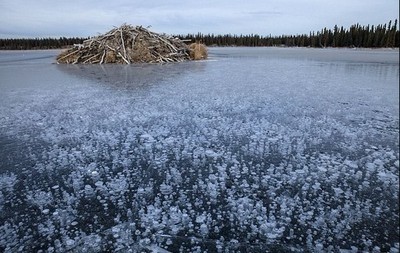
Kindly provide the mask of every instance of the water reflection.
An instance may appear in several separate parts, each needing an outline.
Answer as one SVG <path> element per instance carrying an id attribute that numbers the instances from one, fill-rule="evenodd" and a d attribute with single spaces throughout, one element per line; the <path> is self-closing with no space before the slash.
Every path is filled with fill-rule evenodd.
<path id="1" fill-rule="evenodd" d="M 398 65 L 399 63 L 399 50 L 389 50 L 350 49 L 327 48 L 323 49 L 319 48 L 290 48 L 268 47 L 239 47 L 237 48 L 210 48 L 210 56 L 213 56 L 227 58 L 262 58 L 278 60 L 286 59 L 290 59 L 318 61 L 332 62 L 375 63 L 393 64 Z"/>
<path id="2" fill-rule="evenodd" d="M 172 81 L 176 81 L 189 73 L 204 72 L 207 62 L 184 62 L 182 63 L 157 65 L 153 64 L 118 65 L 66 65 L 62 64 L 58 65 L 58 69 L 66 73 L 76 77 L 85 79 L 106 85 L 117 90 L 130 90 L 162 83 L 163 82 Z"/>
<path id="3" fill-rule="evenodd" d="M 334 71 L 340 69 L 344 67 L 345 73 L 347 74 L 364 76 L 366 75 L 374 77 L 375 80 L 386 81 L 393 81 L 393 77 L 399 77 L 399 68 L 398 64 L 374 63 L 362 63 L 347 62 L 343 63 L 331 63 L 330 66 Z M 372 72 L 375 75 L 371 75 Z M 385 83 L 380 83 L 383 84 Z"/>

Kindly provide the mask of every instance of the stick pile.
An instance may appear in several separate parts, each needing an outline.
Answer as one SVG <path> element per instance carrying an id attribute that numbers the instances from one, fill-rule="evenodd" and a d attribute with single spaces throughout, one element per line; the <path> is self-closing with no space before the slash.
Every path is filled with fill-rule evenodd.
<path id="1" fill-rule="evenodd" d="M 72 48 L 60 54 L 57 58 L 57 63 L 78 64 L 76 63 L 91 64 L 118 63 L 126 64 L 135 63 L 155 63 L 180 62 L 194 59 L 192 49 L 179 39 L 168 36 L 155 33 L 141 26 L 131 26 L 125 24 L 118 28 L 115 28 L 105 34 L 94 37 L 84 41 L 83 44 L 76 45 Z"/>

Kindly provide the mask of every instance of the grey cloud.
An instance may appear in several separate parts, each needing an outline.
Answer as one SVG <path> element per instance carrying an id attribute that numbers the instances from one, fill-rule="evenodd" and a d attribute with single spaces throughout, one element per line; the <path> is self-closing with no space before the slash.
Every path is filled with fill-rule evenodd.
<path id="1" fill-rule="evenodd" d="M 156 0 L 138 1 L 118 0 L 114 1 L 96 0 L 79 1 L 75 0 L 66 1 L 42 0 L 31 1 L 19 0 L 0 0 L 0 7 L 0 37 L 18 37 L 71 36 L 89 36 L 104 32 L 116 26 L 126 22 L 134 25 L 151 25 L 155 31 L 173 34 L 195 33 L 199 32 L 220 34 L 229 33 L 245 34 L 254 33 L 269 35 L 308 33 L 310 31 L 316 31 L 324 27 L 332 27 L 336 24 L 346 26 L 359 22 L 363 24 L 377 24 L 387 22 L 398 17 L 399 0 L 378 1 L 374 0 L 350 0 L 330 1 L 310 0 L 306 1 L 288 0 L 260 0 L 238 1 L 225 0 L 215 1 L 208 0 L 200 1 L 188 0 L 184 1 L 172 0 L 154 1 Z"/>

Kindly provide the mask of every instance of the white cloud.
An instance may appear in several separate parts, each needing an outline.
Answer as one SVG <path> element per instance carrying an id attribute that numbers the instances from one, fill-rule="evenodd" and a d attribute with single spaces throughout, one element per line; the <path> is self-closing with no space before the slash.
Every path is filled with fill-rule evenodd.
<path id="1" fill-rule="evenodd" d="M 324 27 L 332 28 L 335 24 L 342 25 L 346 27 L 357 22 L 364 24 L 377 24 L 387 22 L 398 17 L 399 4 L 397 0 L 378 1 L 374 0 L 345 0 L 331 1 L 309 0 L 305 1 L 289 0 L 260 0 L 238 1 L 227 0 L 215 1 L 208 0 L 200 1 L 188 0 L 184 1 L 172 0 L 157 1 L 153 0 L 141 1 L 130 1 L 126 0 L 114 1 L 91 0 L 85 1 L 72 0 L 68 1 L 40 0 L 33 1 L 13 0 L 1 0 L 0 5 L 0 37 L 14 37 L 27 36 L 32 37 L 55 36 L 89 36 L 104 32 L 115 26 L 125 23 L 136 25 L 152 26 L 155 31 L 174 34 L 195 33 L 199 32 L 221 34 L 229 33 L 242 34 L 256 33 L 264 35 L 272 34 L 273 35 L 307 33 L 312 30 L 316 31 Z"/>

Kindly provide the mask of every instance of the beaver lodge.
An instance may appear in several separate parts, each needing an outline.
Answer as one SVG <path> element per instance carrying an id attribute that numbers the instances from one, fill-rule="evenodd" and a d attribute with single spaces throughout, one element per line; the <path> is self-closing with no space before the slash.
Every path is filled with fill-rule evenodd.
<path id="1" fill-rule="evenodd" d="M 207 48 L 202 44 L 198 43 L 194 43 L 190 45 L 185 44 L 182 40 L 163 34 L 159 34 L 152 32 L 141 26 L 133 26 L 125 24 L 118 28 L 115 28 L 104 34 L 89 39 L 78 45 L 74 45 L 74 47 L 63 52 L 57 57 L 57 63 L 76 64 L 80 63 L 85 64 L 94 64 L 117 63 L 123 64 L 140 63 L 156 63 L 179 62 L 190 60 L 199 60 L 207 58 Z"/>

